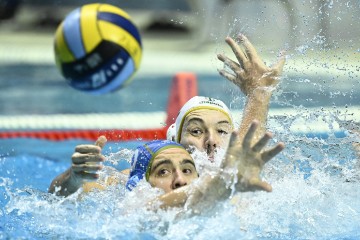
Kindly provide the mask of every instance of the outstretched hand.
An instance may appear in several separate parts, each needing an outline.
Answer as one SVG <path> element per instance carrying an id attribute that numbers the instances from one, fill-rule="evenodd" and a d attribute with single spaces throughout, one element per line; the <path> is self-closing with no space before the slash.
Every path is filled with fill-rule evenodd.
<path id="1" fill-rule="evenodd" d="M 268 150 L 264 150 L 264 148 L 273 135 L 269 132 L 265 133 L 259 141 L 252 146 L 251 144 L 255 131 L 259 124 L 257 121 L 253 121 L 250 126 L 241 144 L 239 141 L 237 132 L 232 133 L 226 154 L 221 166 L 222 169 L 232 169 L 236 168 L 237 172 L 237 178 L 236 189 L 240 191 L 247 191 L 262 190 L 270 192 L 272 188 L 270 184 L 261 180 L 260 175 L 264 165 L 275 156 L 283 150 L 285 146 L 283 143 L 279 143 L 275 146 Z"/>
<path id="2" fill-rule="evenodd" d="M 230 36 L 225 39 L 226 43 L 230 46 L 236 57 L 237 63 L 223 54 L 218 54 L 216 57 L 234 72 L 232 74 L 224 69 L 219 70 L 220 75 L 221 75 L 239 87 L 243 93 L 247 96 L 253 93 L 257 88 L 272 87 L 276 87 L 278 81 L 278 77 L 281 73 L 285 62 L 285 55 L 282 53 L 278 62 L 271 67 L 266 66 L 265 64 L 259 56 L 256 50 L 249 40 L 244 35 L 240 34 L 237 38 L 240 42 L 240 45 L 235 42 Z"/>

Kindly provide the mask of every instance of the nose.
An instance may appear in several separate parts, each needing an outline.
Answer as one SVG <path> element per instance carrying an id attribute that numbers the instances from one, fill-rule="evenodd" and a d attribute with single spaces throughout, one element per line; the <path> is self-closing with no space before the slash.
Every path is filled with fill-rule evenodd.
<path id="1" fill-rule="evenodd" d="M 208 155 L 213 155 L 215 148 L 219 146 L 219 138 L 213 131 L 209 131 L 206 137 L 205 142 L 205 148 Z"/>
<path id="2" fill-rule="evenodd" d="M 174 177 L 172 185 L 172 189 L 176 189 L 181 187 L 187 185 L 187 181 L 182 172 L 180 171 L 182 170 L 177 170 L 175 174 L 174 173 Z"/>

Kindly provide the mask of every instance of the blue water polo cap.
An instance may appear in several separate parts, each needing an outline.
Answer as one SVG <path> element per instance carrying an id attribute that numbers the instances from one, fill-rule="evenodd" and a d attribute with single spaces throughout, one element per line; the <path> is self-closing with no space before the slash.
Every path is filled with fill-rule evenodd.
<path id="1" fill-rule="evenodd" d="M 146 176 L 146 180 L 148 181 L 150 172 L 150 168 L 152 164 L 153 159 L 161 152 L 169 148 L 185 148 L 180 144 L 172 141 L 166 140 L 154 140 L 152 141 L 140 146 L 136 149 L 131 161 L 131 168 L 129 178 L 126 184 L 126 189 L 131 190 L 136 187 L 137 183 L 141 180 Z"/>

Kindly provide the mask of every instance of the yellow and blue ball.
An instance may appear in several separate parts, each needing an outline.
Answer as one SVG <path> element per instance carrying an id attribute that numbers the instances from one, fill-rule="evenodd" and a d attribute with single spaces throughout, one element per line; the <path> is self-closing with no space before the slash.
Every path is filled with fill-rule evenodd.
<path id="1" fill-rule="evenodd" d="M 96 94 L 102 94 L 115 91 L 127 85 L 132 80 L 133 76 L 138 69 L 140 65 L 142 54 L 142 48 L 141 37 L 137 28 L 133 23 L 129 15 L 123 10 L 112 5 L 95 3 L 96 4 L 88 4 L 74 10 L 68 15 L 65 18 L 56 30 L 55 37 L 54 47 L 56 63 L 61 73 L 70 85 L 76 89 Z"/>

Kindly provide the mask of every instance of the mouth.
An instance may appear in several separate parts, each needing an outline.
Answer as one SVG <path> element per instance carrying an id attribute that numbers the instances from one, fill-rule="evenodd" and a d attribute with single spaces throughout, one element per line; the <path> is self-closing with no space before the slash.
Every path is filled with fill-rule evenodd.
<path id="1" fill-rule="evenodd" d="M 213 162 L 215 161 L 215 151 L 209 151 L 207 152 L 208 158 L 211 162 Z"/>

